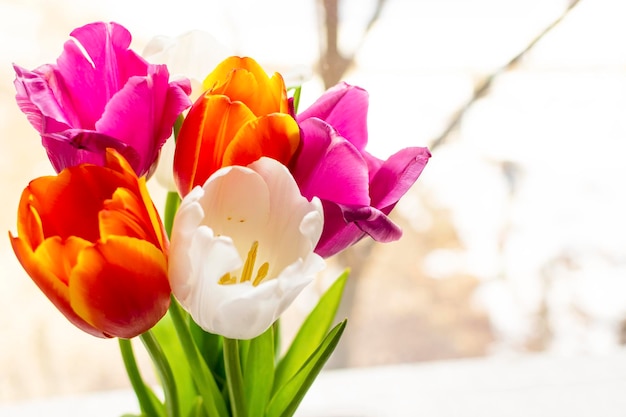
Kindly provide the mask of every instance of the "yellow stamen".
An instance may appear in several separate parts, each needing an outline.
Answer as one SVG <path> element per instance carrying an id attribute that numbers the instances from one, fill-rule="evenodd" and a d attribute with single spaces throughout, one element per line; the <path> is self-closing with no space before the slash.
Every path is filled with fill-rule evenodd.
<path id="1" fill-rule="evenodd" d="M 223 275 L 218 282 L 219 284 L 224 285 L 228 285 L 235 284 L 236 282 L 236 278 L 232 277 L 230 273 L 227 273 Z"/>
<path id="2" fill-rule="evenodd" d="M 236 276 L 231 275 L 231 273 L 226 273 L 219 279 L 218 283 L 222 285 L 228 285 L 250 281 L 252 280 L 258 249 L 258 241 L 254 241 L 251 246 L 241 272 L 241 278 L 238 280 Z M 257 286 L 266 278 L 269 271 L 269 262 L 264 262 L 259 268 L 252 283 L 253 286 Z"/>
<path id="3" fill-rule="evenodd" d="M 257 275 L 253 282 L 253 286 L 258 286 L 263 280 L 267 275 L 269 270 L 269 264 L 270 263 L 266 262 L 262 264 L 257 272 Z"/>
<path id="4" fill-rule="evenodd" d="M 244 266 L 243 266 L 241 278 L 240 282 L 245 282 L 251 280 L 252 275 L 256 259 L 258 247 L 258 241 L 253 241 L 251 248 L 248 253 Z"/>

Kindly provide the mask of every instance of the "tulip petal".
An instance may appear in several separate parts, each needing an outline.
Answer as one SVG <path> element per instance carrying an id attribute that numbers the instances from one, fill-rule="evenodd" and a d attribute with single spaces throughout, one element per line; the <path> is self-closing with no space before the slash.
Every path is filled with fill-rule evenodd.
<path id="1" fill-rule="evenodd" d="M 196 185 L 202 185 L 211 174 L 222 167 L 224 153 L 228 145 L 239 129 L 247 122 L 255 119 L 251 111 L 240 102 L 233 102 L 226 96 L 205 95 L 194 103 L 183 123 L 176 146 L 174 161 L 175 177 L 179 191 L 184 196 Z"/>
<path id="2" fill-rule="evenodd" d="M 239 167 L 226 167 L 212 176 L 212 180 L 206 182 L 203 188 L 205 193 L 198 199 L 204 211 L 204 224 L 208 224 L 216 235 L 227 236 L 239 245 L 237 248 L 240 253 L 247 253 L 253 240 L 259 240 L 259 236 L 264 232 L 270 217 L 270 198 L 267 185 L 260 176 L 250 170 Z"/>
<path id="3" fill-rule="evenodd" d="M 247 166 L 258 173 L 265 183 L 265 187 L 271 196 L 268 202 L 268 213 L 264 244 L 261 249 L 271 248 L 271 252 L 264 251 L 267 261 L 274 270 L 280 271 L 289 266 L 290 263 L 308 253 L 312 252 L 314 248 L 310 243 L 319 241 L 322 232 L 323 220 L 321 203 L 316 197 L 309 201 L 303 200 L 298 185 L 285 166 L 271 162 L 266 158 L 262 158 Z M 289 215 L 281 216 L 272 216 L 268 214 L 280 212 L 286 207 L 290 207 Z M 284 234 L 278 234 L 271 232 L 276 230 L 293 231 L 294 235 L 290 237 Z M 299 235 L 306 235 L 309 239 L 300 239 Z M 284 171 L 278 175 L 276 171 Z"/>
<path id="4" fill-rule="evenodd" d="M 274 113 L 256 119 L 243 125 L 225 149 L 222 164 L 224 166 L 235 165 L 246 166 L 264 156 L 272 158 L 287 165 L 298 148 L 300 141 L 300 130 L 296 122 L 290 115 L 279 113 Z"/>
<path id="5" fill-rule="evenodd" d="M 337 131 L 339 135 L 345 138 L 359 150 L 363 150 L 368 142 L 367 121 L 367 113 L 369 100 L 367 91 L 359 87 L 349 85 L 345 83 L 341 83 L 328 90 L 316 101 L 307 109 L 300 113 L 297 117 L 299 124 L 309 118 L 317 118 L 325 121 Z"/>
<path id="6" fill-rule="evenodd" d="M 399 200 L 418 179 L 429 159 L 431 155 L 427 148 L 419 147 L 413 147 L 411 148 L 406 148 L 396 153 L 386 160 L 376 172 L 370 184 L 370 195 L 372 199 L 372 206 L 377 208 L 388 214 Z"/>
<path id="7" fill-rule="evenodd" d="M 213 94 L 219 94 L 228 96 L 234 101 L 240 101 L 246 104 L 257 117 L 276 112 L 286 113 L 288 109 L 288 102 L 284 82 L 280 74 L 274 74 L 271 79 L 259 64 L 253 58 L 232 56 L 221 62 L 203 81 L 203 86 Z"/>
<path id="8" fill-rule="evenodd" d="M 72 94 L 71 99 L 74 104 L 73 109 L 78 114 L 82 128 L 93 129 L 103 113 L 107 103 L 116 92 L 120 90 L 128 78 L 134 75 L 145 74 L 147 63 L 133 52 L 128 49 L 131 41 L 131 34 L 119 24 L 113 23 L 96 22 L 76 29 L 71 34 L 72 38 L 64 44 L 64 51 L 57 61 L 58 69 L 68 89 Z"/>
<path id="9" fill-rule="evenodd" d="M 360 230 L 367 234 L 376 241 L 384 243 L 398 240 L 402 235 L 401 229 L 393 222 L 388 218 L 386 214 L 373 207 L 361 207 L 355 208 L 341 207 L 344 217 L 347 222 L 355 224 Z"/>
<path id="10" fill-rule="evenodd" d="M 132 76 L 124 85 L 108 102 L 101 119 L 97 122 L 95 127 L 97 131 L 116 138 L 125 138 L 124 144 L 134 150 L 139 159 L 135 161 L 130 161 L 138 175 L 147 174 L 152 162 L 156 160 L 160 149 L 172 132 L 172 128 L 177 117 L 190 104 L 187 96 L 190 92 L 191 88 L 188 80 L 168 83 L 169 73 L 164 65 L 150 66 L 148 76 Z M 139 119 L 143 123 L 136 123 Z"/>
<path id="11" fill-rule="evenodd" d="M 169 295 L 170 290 L 167 277 L 167 262 L 163 252 L 148 242 L 125 236 L 114 236 L 101 243 L 85 249 L 81 254 L 70 278 L 70 299 L 72 308 L 89 323 L 109 336 L 131 338 L 148 330 L 158 322 L 166 312 L 169 305 Z"/>
<path id="12" fill-rule="evenodd" d="M 63 242 L 59 237 L 48 239 L 38 246 L 34 253 L 22 237 L 14 237 L 9 233 L 12 247 L 18 259 L 25 270 L 39 288 L 63 315 L 73 324 L 82 330 L 96 337 L 106 337 L 101 330 L 94 327 L 75 313 L 70 304 L 70 300 L 68 284 L 69 271 L 76 261 L 79 252 L 91 243 L 77 238 L 70 238 Z"/>
<path id="13" fill-rule="evenodd" d="M 40 134 L 46 131 L 59 131 L 67 129 L 76 121 L 71 117 L 74 113 L 71 102 L 64 100 L 68 95 L 62 81 L 57 78 L 54 68 L 49 65 L 45 65 L 34 71 L 29 71 L 14 64 L 16 76 L 14 83 L 16 90 L 16 100 L 20 110 L 24 113 L 31 124 Z"/>
<path id="14" fill-rule="evenodd" d="M 362 205 L 370 206 L 368 171 L 368 167 L 360 152 L 350 143 L 338 135 L 336 131 L 328 124 L 315 118 L 305 120 L 300 123 L 302 131 L 302 146 L 291 169 L 300 187 L 302 194 L 309 198 L 316 196 L 323 200 L 333 201 L 339 204 Z"/>
<path id="15" fill-rule="evenodd" d="M 343 212 L 340 206 L 330 201 L 322 200 L 324 215 L 324 227 L 319 241 L 314 251 L 323 258 L 327 258 L 337 253 L 354 244 L 366 235 L 356 225 L 348 223 L 345 219 Z"/>
<path id="16" fill-rule="evenodd" d="M 61 172 L 57 177 L 45 177 L 32 181 L 26 191 L 29 203 L 37 212 L 41 219 L 45 236 L 59 236 L 64 239 L 75 235 L 90 241 L 96 241 L 99 237 L 98 223 L 94 221 L 102 207 L 102 202 L 112 196 L 115 189 L 120 186 L 129 183 L 122 176 L 113 171 L 90 165 L 81 165 Z"/>
<path id="17" fill-rule="evenodd" d="M 150 166 L 150 162 L 156 159 L 160 147 L 167 137 L 163 138 L 161 144 L 154 141 L 156 125 L 155 120 L 162 115 L 154 114 L 154 111 L 162 107 L 164 99 L 158 95 L 164 96 L 167 88 L 167 74 L 165 80 L 161 77 L 132 77 L 124 85 L 108 102 L 102 116 L 95 124 L 95 130 L 111 137 L 126 138 L 125 144 L 134 149 L 140 158 L 131 165 L 139 175 L 145 174 L 141 168 Z M 136 123 L 135 120 L 142 120 L 146 123 Z"/>
<path id="18" fill-rule="evenodd" d="M 140 160 L 140 156 L 135 150 L 119 140 L 95 131 L 80 129 L 68 129 L 60 132 L 46 133 L 42 134 L 42 142 L 47 152 L 49 158 L 55 170 L 60 173 L 64 168 L 75 166 L 83 163 L 87 163 L 97 165 L 104 165 L 106 149 L 110 148 L 114 149 L 125 157 L 134 166 L 138 166 Z"/>
<path id="19" fill-rule="evenodd" d="M 101 238 L 105 240 L 109 237 L 114 235 L 132 237 L 148 241 L 158 246 L 159 242 L 151 223 L 147 224 L 145 222 L 147 217 L 143 206 L 143 202 L 138 196 L 127 189 L 122 188 L 118 188 L 114 193 L 111 199 L 104 202 L 104 206 L 99 215 L 100 234 Z"/>
<path id="20" fill-rule="evenodd" d="M 207 32 L 199 30 L 192 30 L 174 38 L 159 36 L 152 38 L 144 48 L 142 55 L 152 63 L 167 64 L 170 73 L 175 76 L 183 74 L 193 80 L 202 80 L 206 75 L 207 69 L 216 67 L 224 57 L 229 55 L 228 48 Z"/>

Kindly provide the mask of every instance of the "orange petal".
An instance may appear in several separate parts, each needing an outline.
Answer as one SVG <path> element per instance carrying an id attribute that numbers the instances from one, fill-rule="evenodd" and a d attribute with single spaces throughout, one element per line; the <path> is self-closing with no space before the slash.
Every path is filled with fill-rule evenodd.
<path id="1" fill-rule="evenodd" d="M 32 204 L 33 197 L 28 186 L 22 193 L 18 207 L 18 218 L 17 223 L 18 235 L 32 250 L 41 244 L 45 238 L 43 231 L 43 226 L 39 215 L 36 209 Z M 48 179 L 54 177 L 43 177 Z"/>
<path id="2" fill-rule="evenodd" d="M 157 238 L 158 243 L 154 243 L 162 250 L 167 250 L 169 243 L 163 222 L 152 200 L 146 185 L 146 177 L 141 177 L 138 184 L 141 197 L 143 201 L 143 206 L 146 210 L 152 226 Z"/>
<path id="3" fill-rule="evenodd" d="M 57 237 L 47 239 L 33 252 L 24 239 L 9 234 L 12 247 L 18 259 L 25 270 L 39 288 L 69 321 L 85 332 L 98 337 L 105 337 L 102 331 L 94 327 L 81 318 L 71 307 L 69 299 L 68 277 L 73 266 L 76 262 L 79 253 L 91 244 L 87 241 L 77 238 L 70 238 L 64 241 Z"/>
<path id="4" fill-rule="evenodd" d="M 238 133 L 226 150 L 224 157 L 224 166 L 231 165 L 239 165 L 246 166 L 263 156 L 267 156 L 287 165 L 298 148 L 300 141 L 300 131 L 296 122 L 290 115 L 275 113 L 257 119 L 246 124 Z"/>
<path id="5" fill-rule="evenodd" d="M 100 329 L 107 335 L 125 338 L 131 338 L 148 330 L 158 322 L 166 312 L 169 305 L 170 289 L 167 274 L 167 261 L 163 252 L 148 242 L 129 237 L 112 236 L 106 241 L 85 249 L 81 254 L 70 278 L 69 289 L 71 305 L 74 311 L 94 327 Z"/>
<path id="6" fill-rule="evenodd" d="M 40 218 L 44 237 L 59 236 L 64 239 L 73 236 L 78 236 L 84 239 L 94 242 L 99 238 L 98 215 L 104 201 L 112 196 L 115 189 L 121 186 L 132 187 L 132 180 L 110 169 L 92 165 L 80 165 L 65 169 L 55 177 L 42 177 L 34 180 L 29 184 L 28 191 L 30 195 L 27 202 L 22 200 L 20 204 L 28 203 Z M 24 213 L 22 208 L 19 213 Z"/>
<path id="7" fill-rule="evenodd" d="M 269 81 L 269 90 L 271 93 L 271 98 L 273 102 L 272 106 L 276 109 L 271 112 L 289 113 L 289 107 L 287 93 L 286 88 L 283 77 L 278 73 L 274 73 L 274 74 Z M 270 94 L 267 95 L 270 97 Z M 269 112 L 265 114 L 269 114 Z"/>
<path id="8" fill-rule="evenodd" d="M 228 79 L 232 71 L 236 69 L 242 69 L 250 72 L 253 77 L 262 79 L 263 77 L 268 78 L 267 75 L 260 65 L 253 58 L 245 57 L 231 56 L 222 61 L 205 79 L 203 82 L 203 88 L 212 92 L 223 87 L 224 85 L 228 83 Z"/>
<path id="9" fill-rule="evenodd" d="M 114 193 L 111 199 L 106 201 L 103 210 L 99 213 L 100 235 L 102 240 L 105 240 L 111 236 L 127 236 L 149 241 L 157 247 L 162 247 L 161 242 L 158 238 L 141 196 L 134 194 L 129 190 L 125 188 L 118 188 Z"/>
<path id="10" fill-rule="evenodd" d="M 223 153 L 239 129 L 247 122 L 254 119 L 252 112 L 240 102 L 232 102 L 229 98 L 224 96 L 207 94 L 196 101 L 185 119 L 178 137 L 174 159 L 174 169 L 176 182 L 180 193 L 184 196 L 196 185 L 202 185 L 214 171 L 222 167 Z"/>
<path id="11" fill-rule="evenodd" d="M 126 176 L 137 176 L 132 166 L 128 162 L 119 152 L 112 148 L 107 148 L 105 154 L 105 163 L 106 167 L 110 168 Z"/>
<path id="12" fill-rule="evenodd" d="M 230 57 L 225 60 L 207 77 L 203 83 L 204 88 L 211 94 L 227 95 L 232 101 L 242 101 L 258 117 L 276 112 L 288 112 L 288 101 L 283 78 L 277 73 L 270 79 L 265 71 L 254 59 L 247 57 Z"/>
<path id="13" fill-rule="evenodd" d="M 150 241 L 162 249 L 166 248 L 167 244 L 167 239 L 163 224 L 156 208 L 151 198 L 146 185 L 146 176 L 142 176 L 141 178 L 137 178 L 136 174 L 132 167 L 120 153 L 113 149 L 107 149 L 106 156 L 106 166 L 123 174 L 126 179 L 137 186 L 132 188 L 133 196 L 140 196 L 142 203 L 137 202 L 135 206 L 137 215 L 141 218 L 144 214 L 148 217 L 145 222 L 144 238 Z M 146 226 L 151 224 L 151 228 Z M 101 226 L 101 234 L 102 232 L 102 224 Z"/>

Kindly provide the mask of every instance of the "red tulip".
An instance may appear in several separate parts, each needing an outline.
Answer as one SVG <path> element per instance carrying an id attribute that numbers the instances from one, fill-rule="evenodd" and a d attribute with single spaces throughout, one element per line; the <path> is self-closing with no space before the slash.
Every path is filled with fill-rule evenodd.
<path id="1" fill-rule="evenodd" d="M 109 150 L 106 154 L 106 166 L 83 164 L 64 169 L 58 175 L 37 178 L 23 191 L 18 210 L 18 237 L 9 234 L 14 252 L 27 273 L 50 300 L 77 327 L 94 336 L 131 338 L 146 331 L 156 324 L 166 312 L 169 305 L 170 291 L 167 274 L 167 241 L 160 218 L 148 194 L 144 177 L 138 178 L 129 163 L 115 151 Z"/>

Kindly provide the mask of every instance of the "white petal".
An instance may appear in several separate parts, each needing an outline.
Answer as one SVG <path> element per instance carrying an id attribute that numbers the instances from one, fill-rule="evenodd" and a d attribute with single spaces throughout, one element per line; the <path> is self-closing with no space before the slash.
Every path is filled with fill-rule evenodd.
<path id="1" fill-rule="evenodd" d="M 159 161 L 155 173 L 155 178 L 160 185 L 168 191 L 176 192 L 177 188 L 174 180 L 173 171 L 173 164 L 175 149 L 175 142 L 172 134 L 167 140 L 162 147 L 160 151 Z"/>
<path id="2" fill-rule="evenodd" d="M 272 159 L 263 158 L 248 167 L 230 167 L 219 170 L 209 178 L 202 188 L 197 187 L 185 197 L 176 216 L 170 249 L 170 277 L 174 294 L 201 327 L 208 331 L 237 339 L 250 339 L 262 333 L 279 317 L 301 291 L 325 265 L 323 259 L 313 252 L 321 231 L 323 221 L 320 201 L 310 202 L 302 196 L 290 173 L 284 166 Z M 255 270 L 264 262 L 270 262 L 269 275 L 255 287 L 251 281 L 227 284 L 219 284 L 220 278 L 227 273 L 240 279 L 242 265 L 253 242 L 259 242 Z"/>
<path id="3" fill-rule="evenodd" d="M 281 270 L 288 265 L 295 259 L 302 258 L 312 251 L 320 238 L 323 225 L 323 213 L 321 204 L 318 199 L 310 202 L 300 194 L 299 187 L 285 166 L 272 159 L 264 157 L 248 166 L 258 172 L 263 178 L 272 197 L 271 201 L 270 212 L 275 213 L 282 212 L 281 216 L 273 216 L 268 224 L 267 241 L 260 241 L 260 248 L 269 247 L 273 250 L 270 259 L 270 264 Z M 274 231 L 283 231 L 278 234 Z M 289 206 L 289 210 L 284 209 Z"/>
<path id="4" fill-rule="evenodd" d="M 183 76 L 192 80 L 192 101 L 201 95 L 201 82 L 219 63 L 232 54 L 232 48 L 227 47 L 208 32 L 193 30 L 174 38 L 159 36 L 151 39 L 144 49 L 142 56 L 152 63 L 159 64 L 166 64 L 172 78 Z"/>

